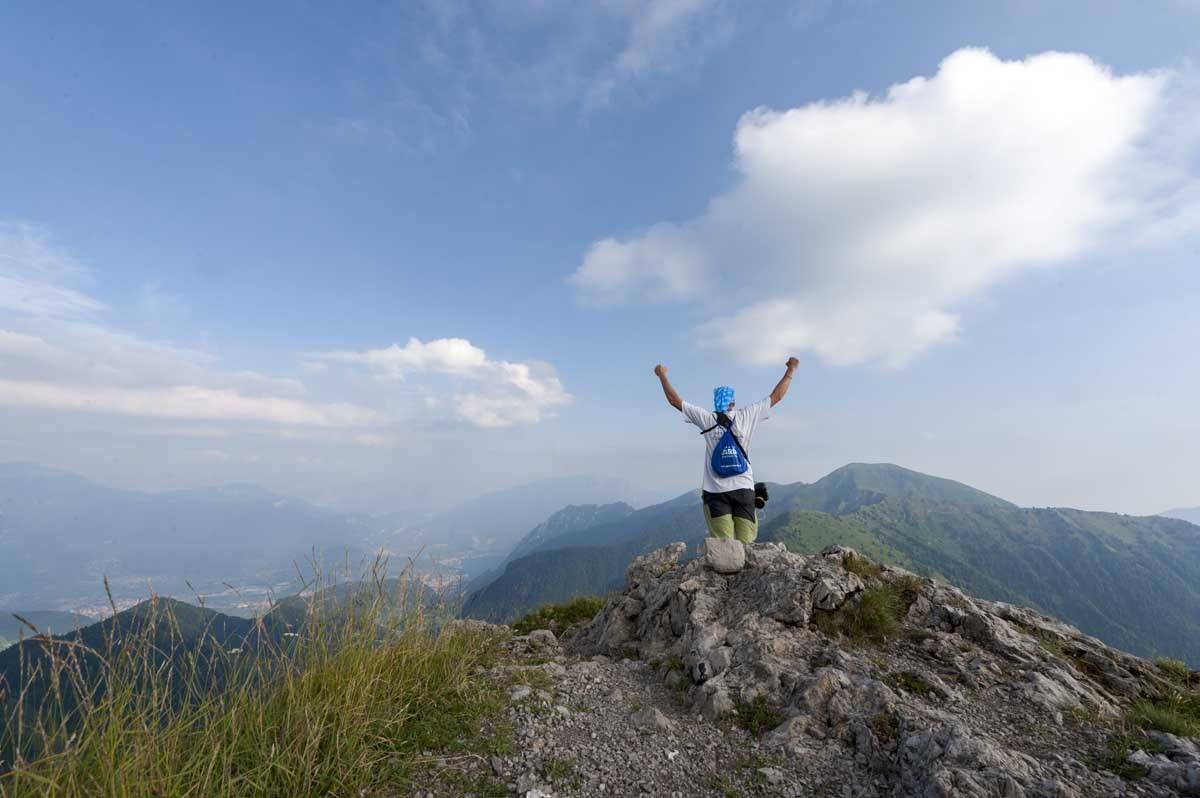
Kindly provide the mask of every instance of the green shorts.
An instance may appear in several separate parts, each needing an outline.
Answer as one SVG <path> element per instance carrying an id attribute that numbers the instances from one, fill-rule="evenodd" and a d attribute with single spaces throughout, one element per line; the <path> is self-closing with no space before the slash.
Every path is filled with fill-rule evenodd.
<path id="1" fill-rule="evenodd" d="M 740 489 L 721 493 L 702 492 L 703 507 L 709 535 L 716 538 L 735 539 L 744 542 L 753 542 L 757 536 L 757 514 L 755 504 L 755 493 L 753 489 Z"/>

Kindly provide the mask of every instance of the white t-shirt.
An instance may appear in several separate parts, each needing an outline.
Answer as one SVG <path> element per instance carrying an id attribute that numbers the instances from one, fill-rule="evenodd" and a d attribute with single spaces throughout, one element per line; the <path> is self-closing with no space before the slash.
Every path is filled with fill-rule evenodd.
<path id="1" fill-rule="evenodd" d="M 755 482 L 751 465 L 743 474 L 725 478 L 717 477 L 711 469 L 712 454 L 725 431 L 723 427 L 717 426 L 705 435 L 706 452 L 703 467 L 702 490 L 717 493 L 743 489 L 753 489 Z M 758 422 L 770 417 L 771 402 L 769 397 L 747 407 L 736 406 L 732 415 L 732 429 L 748 455 L 750 450 L 750 442 Z M 685 420 L 704 431 L 717 423 L 716 413 L 691 404 L 685 401 L 681 409 Z"/>

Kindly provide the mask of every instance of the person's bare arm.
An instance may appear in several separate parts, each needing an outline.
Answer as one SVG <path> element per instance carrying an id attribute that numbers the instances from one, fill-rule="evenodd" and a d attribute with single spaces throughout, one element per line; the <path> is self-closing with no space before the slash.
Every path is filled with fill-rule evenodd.
<path id="1" fill-rule="evenodd" d="M 789 389 L 792 377 L 798 365 L 798 360 L 794 357 L 790 357 L 787 362 L 787 367 L 784 375 L 777 384 L 770 394 L 771 406 L 773 407 L 783 399 Z"/>
<path id="2" fill-rule="evenodd" d="M 660 364 L 655 367 L 654 372 L 659 379 L 665 396 L 669 404 L 679 411 L 682 411 L 683 405 L 683 400 L 670 383 L 667 377 L 667 368 Z"/>

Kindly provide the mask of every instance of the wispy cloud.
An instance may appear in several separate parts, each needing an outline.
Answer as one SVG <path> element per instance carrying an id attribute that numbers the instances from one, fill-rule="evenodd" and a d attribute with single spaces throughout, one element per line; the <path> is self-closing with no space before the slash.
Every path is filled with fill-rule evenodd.
<path id="1" fill-rule="evenodd" d="M 94 281 L 94 274 L 54 241 L 47 231 L 31 224 L 0 223 L 0 405 L 43 410 L 111 414 L 148 418 L 214 421 L 254 421 L 274 424 L 357 427 L 382 421 L 380 412 L 344 402 L 319 403 L 295 398 L 305 393 L 305 386 L 297 379 L 221 369 L 212 353 L 147 339 L 119 329 L 106 320 L 106 306 L 71 285 Z M 163 304 L 156 288 L 150 293 L 160 310 Z M 148 293 L 142 290 L 135 303 L 143 306 Z"/>
<path id="2" fill-rule="evenodd" d="M 629 4 L 622 9 L 621 21 L 625 29 L 622 47 L 587 80 L 588 87 L 583 99 L 584 108 L 595 109 L 608 105 L 615 94 L 624 88 L 657 77 L 670 75 L 688 67 L 696 67 L 727 43 L 734 33 L 735 23 L 734 3 L 723 0 L 650 0 Z"/>
<path id="3" fill-rule="evenodd" d="M 375 33 L 358 48 L 348 85 L 349 109 L 328 125 L 338 138 L 371 141 L 409 155 L 430 154 L 470 139 L 481 117 L 547 109 L 574 109 L 586 114 L 602 111 L 628 94 L 655 92 L 664 81 L 697 68 L 728 43 L 736 31 L 740 0 L 612 0 L 600 3 L 535 2 L 492 3 L 475 0 L 429 0 L 389 5 Z"/>
<path id="4" fill-rule="evenodd" d="M 1074 260 L 1105 243 L 1121 243 L 1150 235 L 1178 235 L 1200 217 L 1193 160 L 1200 149 L 1200 105 L 1174 72 L 1161 71 L 1118 76 L 1083 54 L 1046 53 L 1018 61 L 1002 61 L 983 49 L 963 49 L 946 58 L 935 75 L 892 86 L 882 98 L 860 94 L 783 111 L 756 109 L 743 116 L 734 135 L 738 185 L 711 200 L 705 213 L 684 223 L 660 223 L 627 240 L 608 238 L 593 243 L 571 279 L 583 296 L 599 301 L 658 300 L 708 303 L 713 285 L 720 285 L 723 304 L 697 333 L 707 346 L 762 364 L 806 349 L 835 364 L 875 362 L 898 366 L 958 333 L 963 304 L 1022 272 Z"/>
<path id="5" fill-rule="evenodd" d="M 103 304 L 73 287 L 89 278 L 91 273 L 68 251 L 53 244 L 45 230 L 37 226 L 21 222 L 0 222 L 0 309 L 42 317 L 58 318 L 85 315 L 104 309 Z"/>
<path id="6" fill-rule="evenodd" d="M 381 421 L 379 413 L 346 403 L 321 404 L 271 396 L 249 396 L 231 389 L 218 389 L 189 385 L 149 388 L 70 384 L 0 379 L 0 404 L 44 409 L 109 413 L 148 418 L 218 421 L 256 421 L 280 424 L 343 427 L 369 425 Z"/>

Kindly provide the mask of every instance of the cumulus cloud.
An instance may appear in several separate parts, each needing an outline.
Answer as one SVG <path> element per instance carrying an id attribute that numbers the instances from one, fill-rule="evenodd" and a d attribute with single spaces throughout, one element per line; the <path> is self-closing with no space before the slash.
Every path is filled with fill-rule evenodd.
<path id="1" fill-rule="evenodd" d="M 589 299 L 613 302 L 639 298 L 699 302 L 711 308 L 713 319 L 697 330 L 703 344 L 751 362 L 768 363 L 806 349 L 835 364 L 874 362 L 897 366 L 959 333 L 964 305 L 996 284 L 1029 270 L 1070 261 L 1106 244 L 1187 229 L 1185 220 L 1196 220 L 1197 177 L 1189 171 L 1200 137 L 1194 123 L 1200 108 L 1177 74 L 1166 71 L 1116 75 L 1084 54 L 1048 53 L 1005 62 L 983 49 L 963 49 L 944 59 L 936 74 L 893 86 L 882 96 L 855 95 L 783 111 L 757 109 L 742 116 L 734 137 L 736 184 L 712 200 L 703 214 L 683 223 L 660 223 L 629 239 L 606 238 L 591 245 L 571 281 Z"/>
<path id="2" fill-rule="evenodd" d="M 456 379 L 460 387 L 469 383 L 473 388 L 457 390 L 453 402 L 457 417 L 480 427 L 504 427 L 519 423 L 536 423 L 556 407 L 569 403 L 571 399 L 551 365 L 541 362 L 524 363 L 490 360 L 484 350 L 461 338 L 436 339 L 425 342 L 411 337 L 405 345 L 394 344 L 385 348 L 362 351 L 338 351 L 311 354 L 310 360 L 317 363 L 332 362 L 363 366 L 377 379 L 384 382 L 398 382 L 415 373 L 444 375 Z M 426 406 L 436 405 L 436 400 L 426 395 Z"/>

